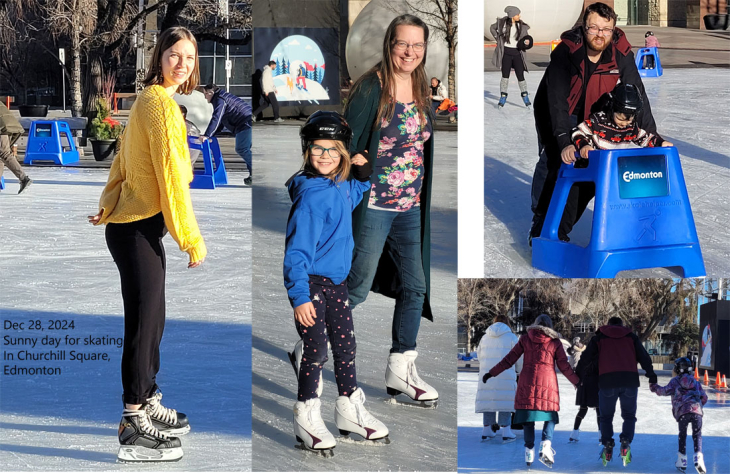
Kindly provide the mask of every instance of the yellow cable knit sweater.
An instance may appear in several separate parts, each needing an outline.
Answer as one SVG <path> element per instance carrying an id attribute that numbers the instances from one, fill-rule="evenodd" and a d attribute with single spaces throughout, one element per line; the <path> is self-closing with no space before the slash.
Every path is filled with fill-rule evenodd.
<path id="1" fill-rule="evenodd" d="M 120 152 L 115 156 L 105 188 L 100 199 L 100 210 L 104 212 L 99 223 L 128 223 L 148 218 L 162 212 L 165 224 L 173 239 L 178 243 L 181 250 L 189 254 L 190 262 L 199 261 L 206 256 L 207 250 L 194 215 L 189 189 L 192 176 L 185 123 L 178 105 L 167 93 L 162 86 L 154 85 L 148 87 L 138 95 L 130 112 L 129 122 L 122 136 Z"/>

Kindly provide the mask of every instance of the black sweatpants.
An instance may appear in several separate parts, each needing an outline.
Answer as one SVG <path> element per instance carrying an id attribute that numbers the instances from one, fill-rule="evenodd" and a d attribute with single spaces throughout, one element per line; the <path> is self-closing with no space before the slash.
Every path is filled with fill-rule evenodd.
<path id="1" fill-rule="evenodd" d="M 299 371 L 297 401 L 305 401 L 317 397 L 316 392 L 322 368 L 328 357 L 328 351 L 327 342 L 329 338 L 334 362 L 334 370 L 339 396 L 349 396 L 357 387 L 356 370 L 355 366 L 356 344 L 353 321 L 349 303 L 349 297 L 346 280 L 338 285 L 328 278 L 310 274 L 310 296 L 317 315 L 314 326 L 306 327 L 296 321 L 296 328 L 303 342 L 303 356 Z"/>
<path id="2" fill-rule="evenodd" d="M 279 118 L 279 106 L 278 101 L 274 92 L 271 92 L 264 96 L 264 101 L 259 103 L 259 105 L 253 113 L 253 117 L 256 117 L 271 104 L 272 107 L 275 120 Z"/>
<path id="3" fill-rule="evenodd" d="M 678 443 L 679 444 L 678 449 L 681 454 L 686 454 L 686 446 L 687 428 L 691 423 L 692 429 L 692 435 L 694 447 L 694 454 L 702 452 L 702 436 L 701 432 L 702 426 L 702 416 L 695 413 L 688 413 L 681 416 L 678 421 L 679 434 Z"/>
<path id="4" fill-rule="evenodd" d="M 507 79 L 510 75 L 510 70 L 514 68 L 518 81 L 525 81 L 524 72 L 524 65 L 520 51 L 514 48 L 505 47 L 502 59 L 502 77 Z"/>
<path id="5" fill-rule="evenodd" d="M 124 404 L 142 404 L 157 391 L 156 378 L 160 364 L 160 354 L 159 349 L 165 323 L 165 281 L 166 261 L 162 239 L 166 232 L 163 215 L 160 213 L 152 217 L 131 223 L 117 224 L 107 224 L 106 231 L 107 245 L 120 273 L 124 313 L 124 342 L 121 366 Z"/>

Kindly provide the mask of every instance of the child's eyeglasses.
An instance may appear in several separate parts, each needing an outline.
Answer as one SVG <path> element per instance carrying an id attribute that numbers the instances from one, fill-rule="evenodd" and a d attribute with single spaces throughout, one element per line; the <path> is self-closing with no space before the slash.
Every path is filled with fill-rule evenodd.
<path id="1" fill-rule="evenodd" d="M 328 156 L 334 159 L 341 158 L 341 153 L 334 147 L 330 148 L 326 148 L 316 145 L 310 145 L 310 154 L 315 157 L 320 157 L 327 151 Z"/>

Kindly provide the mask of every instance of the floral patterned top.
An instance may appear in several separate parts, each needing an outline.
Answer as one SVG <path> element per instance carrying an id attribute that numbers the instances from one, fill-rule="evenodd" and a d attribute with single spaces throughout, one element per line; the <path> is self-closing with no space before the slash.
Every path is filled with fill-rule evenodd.
<path id="1" fill-rule="evenodd" d="M 384 118 L 381 124 L 380 139 L 374 172 L 376 180 L 372 185 L 368 207 L 399 212 L 403 212 L 420 205 L 420 196 L 424 173 L 424 144 L 430 138 L 432 131 L 430 122 L 422 123 L 415 102 L 407 104 L 396 102 L 393 120 L 388 123 Z"/>

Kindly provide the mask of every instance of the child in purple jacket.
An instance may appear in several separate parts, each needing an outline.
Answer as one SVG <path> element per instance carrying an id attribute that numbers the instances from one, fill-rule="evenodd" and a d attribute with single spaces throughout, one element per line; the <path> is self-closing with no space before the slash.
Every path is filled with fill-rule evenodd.
<path id="1" fill-rule="evenodd" d="M 684 472 L 687 466 L 686 445 L 687 428 L 690 423 L 692 427 L 692 436 L 694 444 L 694 464 L 698 473 L 706 473 L 706 468 L 703 460 L 701 431 L 702 425 L 703 407 L 707 402 L 708 398 L 701 384 L 691 376 L 692 364 L 688 358 L 682 357 L 675 361 L 674 371 L 677 375 L 664 387 L 654 384 L 650 384 L 650 390 L 660 396 L 672 395 L 672 412 L 679 425 L 679 447 L 678 458 L 675 465 L 680 471 Z"/>

